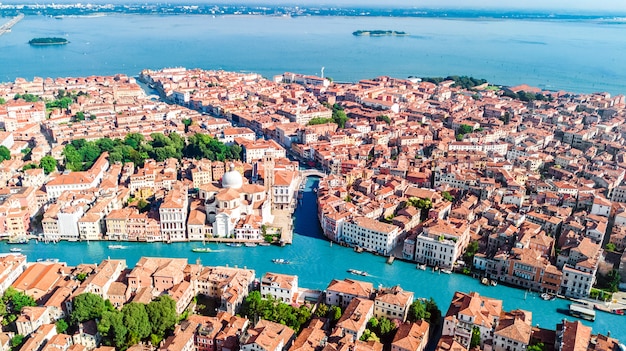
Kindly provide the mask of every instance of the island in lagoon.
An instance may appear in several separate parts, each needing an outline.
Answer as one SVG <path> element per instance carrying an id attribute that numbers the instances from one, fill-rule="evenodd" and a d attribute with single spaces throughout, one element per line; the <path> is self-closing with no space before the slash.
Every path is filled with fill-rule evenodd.
<path id="1" fill-rule="evenodd" d="M 31 45 L 35 45 L 39 46 L 46 45 L 63 45 L 69 43 L 67 39 L 55 37 L 48 37 L 44 38 L 37 38 L 31 39 L 28 43 Z"/>
<path id="2" fill-rule="evenodd" d="M 402 31 L 382 30 L 358 30 L 352 33 L 355 36 L 405 36 L 410 35 L 407 33 Z"/>

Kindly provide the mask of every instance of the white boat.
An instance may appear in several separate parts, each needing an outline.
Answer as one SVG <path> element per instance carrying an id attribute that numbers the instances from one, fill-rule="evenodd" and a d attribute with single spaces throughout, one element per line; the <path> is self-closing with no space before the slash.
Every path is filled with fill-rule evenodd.
<path id="1" fill-rule="evenodd" d="M 126 249 L 127 247 L 127 246 L 116 244 L 111 244 L 113 245 L 108 245 L 108 248 L 111 249 Z"/>
<path id="2" fill-rule="evenodd" d="M 18 248 L 12 248 L 11 247 L 10 252 L 15 252 L 17 253 L 22 252 L 22 249 Z"/>
<path id="3" fill-rule="evenodd" d="M 495 287 L 496 285 L 497 287 L 497 281 L 493 280 L 491 280 L 490 283 L 490 285 Z"/>
<path id="4" fill-rule="evenodd" d="M 488 279 L 484 277 L 484 278 L 481 279 L 481 283 L 484 285 L 489 285 L 489 281 Z"/>
<path id="5" fill-rule="evenodd" d="M 245 246 L 248 247 L 256 247 L 257 245 L 257 243 L 245 243 Z"/>
<path id="6" fill-rule="evenodd" d="M 272 262 L 276 264 L 290 264 L 290 261 L 280 258 L 276 259 L 272 259 Z"/>
<path id="7" fill-rule="evenodd" d="M 423 265 L 418 265 L 417 268 L 421 270 L 426 270 L 427 267 L 426 264 L 421 264 Z"/>
<path id="8" fill-rule="evenodd" d="M 364 276 L 368 276 L 368 274 L 367 272 L 353 269 L 348 269 L 347 271 L 352 274 L 357 275 Z"/>
<path id="9" fill-rule="evenodd" d="M 451 274 L 452 272 L 451 270 L 445 269 L 444 269 L 439 270 L 443 273 L 447 274 Z"/>
<path id="10" fill-rule="evenodd" d="M 259 246 L 270 246 L 271 244 L 267 242 L 263 242 L 259 243 Z"/>
<path id="11" fill-rule="evenodd" d="M 548 301 L 550 301 L 556 299 L 556 296 L 552 294 L 546 293 L 542 293 L 541 296 L 542 299 Z"/>

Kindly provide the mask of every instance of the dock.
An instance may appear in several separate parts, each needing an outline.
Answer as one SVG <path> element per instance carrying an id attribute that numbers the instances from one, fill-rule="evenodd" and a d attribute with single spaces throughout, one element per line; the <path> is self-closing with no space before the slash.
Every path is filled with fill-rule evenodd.
<path id="1" fill-rule="evenodd" d="M 1 26 L 0 27 L 0 36 L 11 31 L 12 27 L 24 18 L 24 14 L 20 13 L 9 21 Z"/>

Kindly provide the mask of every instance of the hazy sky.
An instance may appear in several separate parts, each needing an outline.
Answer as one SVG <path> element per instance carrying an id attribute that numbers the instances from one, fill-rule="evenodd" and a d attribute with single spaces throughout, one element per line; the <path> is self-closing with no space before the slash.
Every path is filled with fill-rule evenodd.
<path id="1" fill-rule="evenodd" d="M 495 8 L 502 9 L 506 8 L 517 9 L 544 9 L 565 10 L 615 12 L 621 13 L 626 12 L 626 0 L 403 0 L 337 0 L 333 1 L 323 0 L 237 0 L 232 1 L 222 0 L 216 0 L 220 3 L 247 3 L 254 4 L 258 3 L 269 4 L 289 4 L 296 5 L 301 4 L 348 5 L 360 5 L 390 7 L 419 7 L 442 8 Z M 203 2 L 211 2 L 211 0 L 203 0 Z"/>

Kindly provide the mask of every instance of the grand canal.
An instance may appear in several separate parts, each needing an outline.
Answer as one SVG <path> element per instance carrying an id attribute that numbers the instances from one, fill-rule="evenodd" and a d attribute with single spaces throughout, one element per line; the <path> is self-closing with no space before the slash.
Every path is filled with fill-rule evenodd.
<path id="1" fill-rule="evenodd" d="M 352 250 L 338 245 L 332 245 L 323 238 L 318 222 L 315 194 L 312 190 L 318 180 L 309 177 L 301 205 L 296 211 L 294 221 L 295 232 L 292 245 L 284 247 L 271 246 L 265 247 L 230 247 L 223 244 L 210 243 L 206 245 L 212 249 L 212 253 L 192 253 L 191 248 L 202 246 L 202 243 L 123 243 L 126 249 L 108 249 L 109 242 L 63 242 L 55 244 L 31 243 L 19 246 L 30 260 L 55 258 L 70 265 L 85 263 L 97 263 L 106 258 L 126 259 L 128 266 L 132 266 L 143 256 L 187 258 L 191 262 L 201 261 L 203 265 L 226 265 L 254 269 L 258 278 L 267 271 L 299 275 L 299 286 L 316 289 L 324 289 L 332 279 L 354 278 L 372 282 L 376 288 L 380 285 L 389 286 L 398 284 L 405 290 L 413 291 L 416 297 L 433 297 L 444 313 L 455 291 L 476 291 L 483 295 L 502 299 L 506 310 L 518 308 L 533 311 L 533 324 L 546 328 L 554 329 L 556 324 L 564 318 L 574 319 L 556 310 L 567 310 L 569 301 L 564 300 L 544 301 L 535 293 L 528 293 L 523 290 L 499 285 L 495 287 L 481 285 L 477 279 L 457 274 L 448 275 L 419 270 L 414 264 L 396 260 L 392 265 L 386 264 L 385 258 L 364 253 L 356 253 Z M 613 315 L 598 311 L 596 322 L 582 322 L 593 327 L 593 332 L 610 333 L 624 343 L 626 339 L 626 317 Z M 357 277 L 346 272 L 350 268 L 369 272 L 369 277 Z M 286 265 L 272 264 L 272 258 L 283 258 L 293 263 Z M 9 246 L 4 241 L 0 245 L 0 252 L 9 252 Z"/>

